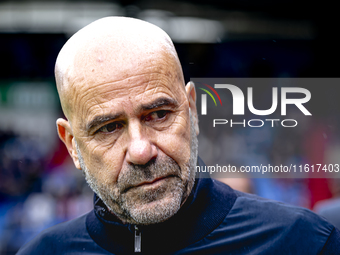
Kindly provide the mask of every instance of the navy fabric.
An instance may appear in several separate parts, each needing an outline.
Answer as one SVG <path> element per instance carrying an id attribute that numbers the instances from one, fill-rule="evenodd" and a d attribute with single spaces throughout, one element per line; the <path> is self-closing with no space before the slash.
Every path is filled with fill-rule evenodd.
<path id="1" fill-rule="evenodd" d="M 35 238 L 30 242 L 21 248 L 17 254 L 34 254 L 38 255 L 47 254 L 70 254 L 112 254 L 99 246 L 91 239 L 86 228 L 86 224 L 85 224 L 87 215 L 83 215 L 77 219 L 56 225 L 42 232 Z"/>
<path id="2" fill-rule="evenodd" d="M 187 247 L 185 251 L 177 254 L 269 254 L 319 254 L 326 243 L 334 227 L 330 224 L 309 210 L 265 199 L 236 191 L 238 197 L 232 209 L 222 224 L 204 239 L 192 246 Z M 330 241 L 333 243 L 336 250 L 340 251 L 340 245 L 339 240 Z M 326 253 L 324 254 L 338 254 L 338 253 Z"/>
<path id="3" fill-rule="evenodd" d="M 141 233 L 141 254 L 286 254 L 340 254 L 340 244 L 339 231 L 332 225 L 322 218 L 307 209 L 292 206 L 236 191 L 221 182 L 207 178 L 197 179 L 189 198 L 176 215 L 163 223 L 146 226 L 139 226 Z M 134 254 L 134 226 L 120 222 L 120 220 L 110 213 L 99 198 L 95 196 L 95 205 L 94 210 L 79 218 L 53 227 L 43 232 L 36 238 L 21 249 L 18 254 Z M 199 160 L 200 165 L 205 164 Z"/>
<path id="4" fill-rule="evenodd" d="M 330 236 L 327 241 L 327 243 L 324 247 L 321 253 L 322 255 L 327 254 L 340 254 L 339 248 L 340 232 L 337 228 L 334 228 Z"/>
<path id="5" fill-rule="evenodd" d="M 164 222 L 159 224 L 137 227 L 141 230 L 142 236 L 142 252 L 148 254 L 152 253 L 161 254 L 172 253 L 198 241 L 218 227 L 223 221 L 232 207 L 236 199 L 236 195 L 231 188 L 219 182 L 215 183 L 208 179 L 198 179 L 190 196 L 187 202 L 176 215 Z M 90 213 L 87 218 L 88 231 L 93 240 L 109 251 L 115 254 L 128 254 L 133 253 L 134 245 L 134 227 L 128 224 L 124 225 L 114 216 L 106 211 L 95 210 L 94 213 Z M 99 209 L 104 207 L 100 199 L 96 199 L 97 203 L 99 200 L 101 204 L 97 205 Z"/>

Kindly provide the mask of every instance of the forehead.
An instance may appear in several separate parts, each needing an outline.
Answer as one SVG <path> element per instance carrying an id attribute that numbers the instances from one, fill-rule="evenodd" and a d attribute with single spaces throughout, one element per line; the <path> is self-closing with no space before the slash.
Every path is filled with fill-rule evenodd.
<path id="1" fill-rule="evenodd" d="M 78 57 L 75 61 L 75 70 L 73 77 L 70 93 L 73 99 L 70 101 L 73 105 L 75 117 L 87 118 L 95 114 L 99 111 L 107 111 L 119 108 L 128 102 L 132 102 L 136 104 L 153 100 L 158 97 L 169 97 L 179 101 L 183 100 L 184 90 L 184 83 L 181 68 L 177 58 L 170 52 L 164 50 L 132 55 L 128 55 L 123 58 L 112 58 L 108 51 L 97 49 L 95 53 L 87 56 Z"/>

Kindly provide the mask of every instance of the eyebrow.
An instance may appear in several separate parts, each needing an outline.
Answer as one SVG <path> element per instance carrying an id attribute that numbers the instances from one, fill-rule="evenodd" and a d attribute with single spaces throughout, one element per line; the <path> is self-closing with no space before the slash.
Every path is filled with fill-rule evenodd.
<path id="1" fill-rule="evenodd" d="M 165 106 L 169 106 L 173 108 L 177 107 L 178 106 L 178 102 L 174 99 L 165 97 L 161 97 L 150 103 L 142 105 L 138 108 L 138 112 L 142 111 L 146 111 L 159 108 Z M 112 114 L 100 115 L 96 116 L 85 125 L 85 130 L 89 132 L 90 131 L 96 127 L 99 126 L 104 123 L 110 121 L 120 118 L 125 115 L 123 113 L 119 113 L 117 114 Z"/>
<path id="2" fill-rule="evenodd" d="M 175 100 L 171 98 L 163 97 L 161 97 L 152 102 L 148 104 L 141 105 L 138 109 L 140 111 L 145 111 L 154 109 L 159 108 L 165 106 L 176 107 L 178 106 L 178 102 Z"/>

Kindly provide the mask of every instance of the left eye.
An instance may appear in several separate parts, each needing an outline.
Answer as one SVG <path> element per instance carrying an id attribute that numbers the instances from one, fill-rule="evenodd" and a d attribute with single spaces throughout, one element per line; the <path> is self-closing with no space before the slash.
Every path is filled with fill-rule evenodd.
<path id="1" fill-rule="evenodd" d="M 148 121 L 150 121 L 164 118 L 168 113 L 168 111 L 164 110 L 159 110 L 161 111 L 157 111 L 153 112 L 146 116 L 145 120 Z"/>

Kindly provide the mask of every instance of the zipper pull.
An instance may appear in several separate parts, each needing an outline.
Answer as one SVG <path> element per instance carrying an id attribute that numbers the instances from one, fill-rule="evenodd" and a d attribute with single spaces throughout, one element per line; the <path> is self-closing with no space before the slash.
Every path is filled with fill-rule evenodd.
<path id="1" fill-rule="evenodd" d="M 134 226 L 135 228 L 135 242 L 134 244 L 135 250 L 133 251 L 137 252 L 141 252 L 141 233 L 136 225 Z"/>

